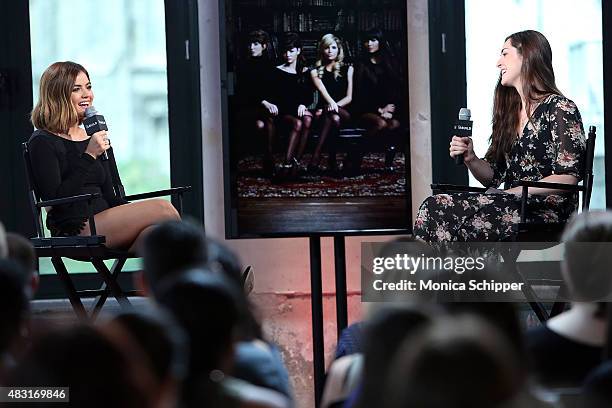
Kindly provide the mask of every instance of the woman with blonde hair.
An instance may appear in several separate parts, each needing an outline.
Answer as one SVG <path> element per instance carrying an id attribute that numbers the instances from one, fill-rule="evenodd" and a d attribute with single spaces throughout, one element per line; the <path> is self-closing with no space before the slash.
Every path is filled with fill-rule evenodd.
<path id="1" fill-rule="evenodd" d="M 319 93 L 319 111 L 323 120 L 322 128 L 319 136 L 319 140 L 311 159 L 309 167 L 313 169 L 319 169 L 321 150 L 332 128 L 337 130 L 350 119 L 350 115 L 346 108 L 352 102 L 353 82 L 353 67 L 344 62 L 344 53 L 341 40 L 333 34 L 325 34 L 319 43 L 319 57 L 315 68 L 311 70 L 311 77 L 314 84 Z"/>
<path id="2" fill-rule="evenodd" d="M 81 125 L 85 115 L 85 110 L 93 104 L 94 96 L 89 74 L 83 66 L 73 62 L 55 62 L 44 71 L 40 83 L 39 99 L 32 113 L 32 122 L 36 129 L 28 141 L 34 178 L 42 201 L 89 193 L 97 193 L 101 195 L 91 201 L 97 233 L 106 236 L 106 245 L 111 248 L 120 248 L 134 250 L 148 230 L 161 221 L 181 218 L 170 202 L 160 199 L 153 199 L 130 203 L 115 194 L 109 168 L 114 162 L 107 166 L 102 160 L 103 153 L 111 149 L 107 131 L 100 131 L 89 137 Z M 82 202 L 54 206 L 48 210 L 46 224 L 53 236 L 89 235 L 87 204 Z M 108 161 L 114 161 L 112 153 Z"/>

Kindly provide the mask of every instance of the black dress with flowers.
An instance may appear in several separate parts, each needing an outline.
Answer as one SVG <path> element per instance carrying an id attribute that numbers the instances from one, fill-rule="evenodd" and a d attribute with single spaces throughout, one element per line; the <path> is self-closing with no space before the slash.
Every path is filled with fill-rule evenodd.
<path id="1" fill-rule="evenodd" d="M 528 122 L 521 135 L 514 143 L 502 162 L 489 162 L 494 172 L 493 179 L 488 187 L 498 187 L 503 181 L 506 189 L 516 187 L 520 180 L 538 181 L 552 174 L 566 174 L 576 176 L 580 181 L 586 149 L 584 130 L 580 114 L 575 104 L 570 100 L 560 95 L 550 95 L 536 108 L 532 116 L 532 123 Z M 414 227 L 414 236 L 427 241 L 492 241 L 509 240 L 513 238 L 513 226 L 520 221 L 521 198 L 515 194 L 455 193 L 431 195 L 422 204 L 418 212 Z M 528 195 L 528 222 L 541 223 L 566 221 L 577 208 L 578 198 L 574 192 L 569 194 Z"/>

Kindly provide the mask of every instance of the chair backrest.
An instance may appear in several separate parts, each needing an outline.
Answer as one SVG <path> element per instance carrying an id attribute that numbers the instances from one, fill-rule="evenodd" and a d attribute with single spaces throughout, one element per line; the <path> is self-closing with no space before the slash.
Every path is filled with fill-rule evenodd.
<path id="1" fill-rule="evenodd" d="M 586 143 L 586 154 L 583 173 L 583 184 L 582 211 L 587 211 L 589 208 L 593 184 L 593 167 L 596 136 L 596 126 L 590 126 Z"/>
<path id="2" fill-rule="evenodd" d="M 27 178 L 28 190 L 28 197 L 32 214 L 35 220 L 36 231 L 39 238 L 45 238 L 42 218 L 42 210 L 35 205 L 40 201 L 40 197 L 38 194 L 37 185 L 33 175 L 31 160 L 27 141 L 22 144 L 22 150 Z"/>

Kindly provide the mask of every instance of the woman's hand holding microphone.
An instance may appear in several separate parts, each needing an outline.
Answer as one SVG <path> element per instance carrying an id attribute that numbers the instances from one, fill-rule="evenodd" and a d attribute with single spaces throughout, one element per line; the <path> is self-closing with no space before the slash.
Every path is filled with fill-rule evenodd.
<path id="1" fill-rule="evenodd" d="M 110 148 L 110 141 L 108 138 L 108 132 L 103 130 L 93 134 L 90 138 L 89 143 L 85 151 L 89 155 L 96 159 L 106 151 Z"/>
<path id="2" fill-rule="evenodd" d="M 454 158 L 459 155 L 463 155 L 464 164 L 468 164 L 476 158 L 473 147 L 473 140 L 469 137 L 463 137 L 453 136 L 451 140 L 449 149 L 450 155 L 453 159 Z"/>

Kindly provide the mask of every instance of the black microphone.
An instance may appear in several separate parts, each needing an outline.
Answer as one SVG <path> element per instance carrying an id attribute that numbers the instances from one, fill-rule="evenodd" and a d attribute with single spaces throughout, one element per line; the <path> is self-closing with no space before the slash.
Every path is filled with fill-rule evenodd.
<path id="1" fill-rule="evenodd" d="M 471 113 L 469 109 L 465 108 L 461 108 L 458 115 L 458 119 L 454 126 L 454 135 L 461 137 L 472 137 L 472 128 L 473 122 L 469 119 L 471 119 Z M 462 165 L 464 162 L 464 158 L 463 154 L 455 156 L 455 165 Z"/>
<path id="2" fill-rule="evenodd" d="M 85 109 L 85 117 L 83 123 L 85 130 L 88 136 L 92 136 L 94 133 L 104 130 L 108 130 L 105 118 L 97 112 L 94 106 L 91 106 Z M 106 151 L 104 151 L 101 156 L 101 160 L 108 160 L 108 156 Z"/>

